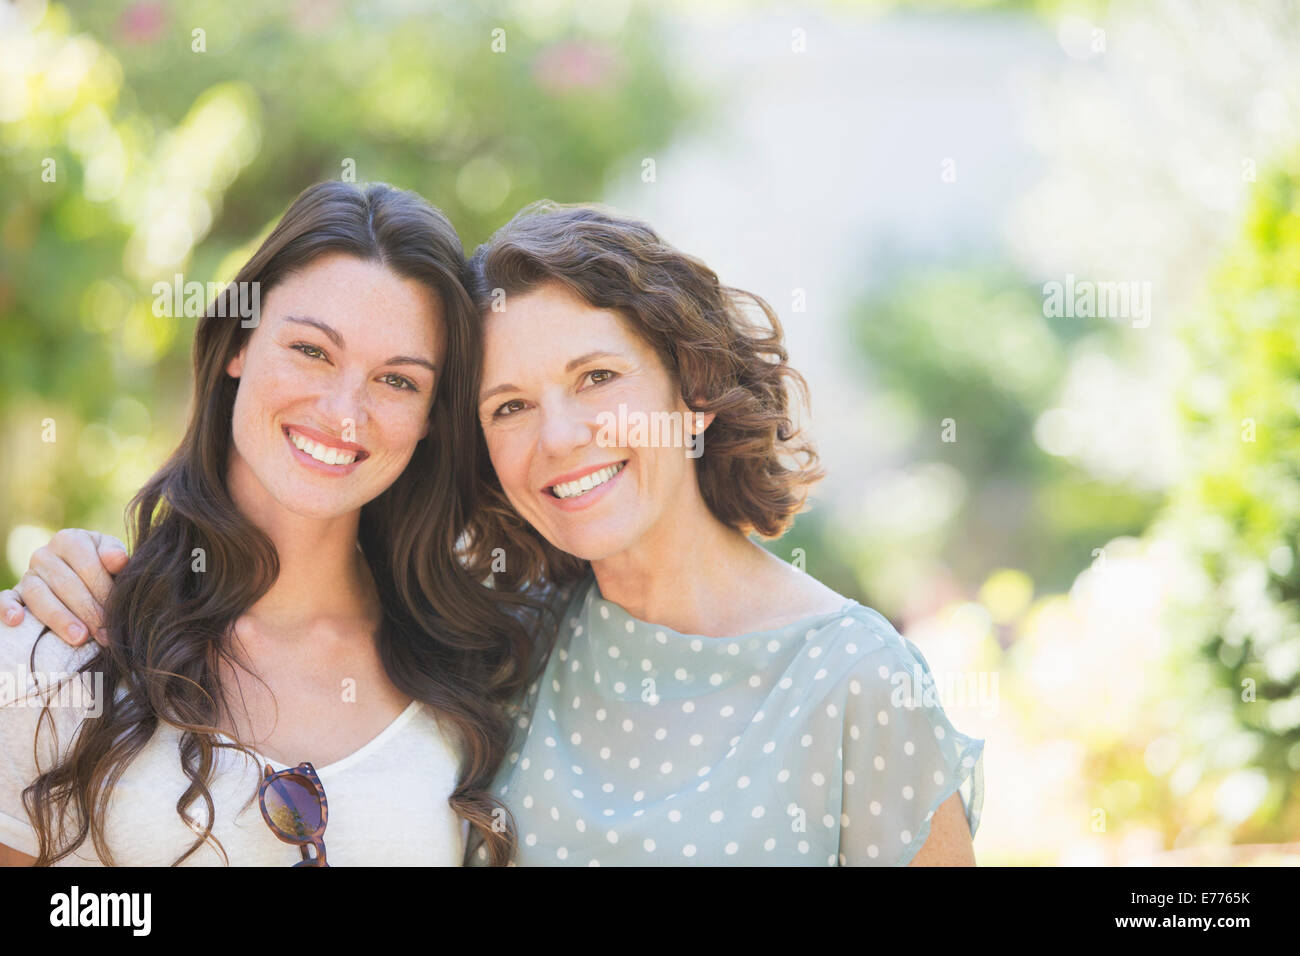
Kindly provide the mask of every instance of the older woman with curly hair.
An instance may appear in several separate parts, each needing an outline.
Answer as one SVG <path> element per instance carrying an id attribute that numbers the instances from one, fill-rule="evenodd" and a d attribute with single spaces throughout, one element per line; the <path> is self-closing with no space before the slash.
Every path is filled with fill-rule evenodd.
<path id="1" fill-rule="evenodd" d="M 647 226 L 597 207 L 541 204 L 523 210 L 472 257 L 472 290 L 484 316 L 485 351 L 477 408 L 490 466 L 479 475 L 484 499 L 471 523 L 470 562 L 502 588 L 557 585 L 566 604 L 559 636 L 519 712 L 517 738 L 493 786 L 516 818 L 520 865 L 973 863 L 972 843 L 982 802 L 982 742 L 957 733 L 935 701 L 927 663 L 880 614 L 842 596 L 759 547 L 749 536 L 778 537 L 788 528 L 820 472 L 816 454 L 790 423 L 790 385 L 806 393 L 805 381 L 787 365 L 779 320 L 761 298 L 724 286 L 705 264 L 672 248 Z M 921 701 L 899 690 L 925 686 Z"/>
<path id="2" fill-rule="evenodd" d="M 561 623 L 545 637 L 527 692 L 514 709 L 515 736 L 489 790 L 508 807 L 516 843 L 512 862 L 523 865 L 973 865 L 972 841 L 983 801 L 982 742 L 957 732 L 937 702 L 926 658 L 883 617 L 783 562 L 750 538 L 783 535 L 821 474 L 816 453 L 792 426 L 791 401 L 807 384 L 788 364 L 778 317 L 759 297 L 724 286 L 706 265 L 666 244 L 649 226 L 597 206 L 542 203 L 526 208 L 474 253 L 468 277 L 484 323 L 481 375 L 475 389 L 480 427 L 478 507 L 461 542 L 465 564 L 494 590 L 549 595 Z M 470 839 L 467 864 L 493 861 L 481 840 Z"/>

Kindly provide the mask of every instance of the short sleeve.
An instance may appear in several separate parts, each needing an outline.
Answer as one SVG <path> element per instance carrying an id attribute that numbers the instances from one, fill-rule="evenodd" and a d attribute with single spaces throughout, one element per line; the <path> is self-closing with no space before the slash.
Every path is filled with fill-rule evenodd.
<path id="1" fill-rule="evenodd" d="M 976 834 L 983 801 L 983 741 L 958 732 L 943 710 L 928 662 L 917 648 L 874 611 L 860 616 L 879 640 L 854 664 L 845 696 L 845 722 L 842 741 L 843 793 L 840 838 L 840 864 L 849 866 L 880 865 L 904 866 L 912 861 L 928 838 L 934 812 L 955 793 L 960 793 L 970 833 Z"/>
<path id="2" fill-rule="evenodd" d="M 33 857 L 38 854 L 37 835 L 24 806 L 22 794 L 41 772 L 48 771 L 67 749 L 83 720 L 96 714 L 95 684 L 90 675 L 77 676 L 78 669 L 97 652 L 97 645 L 89 644 L 76 648 L 66 645 L 54 633 L 47 633 L 30 612 L 19 626 L 0 625 L 0 843 Z M 47 702 L 51 705 L 44 720 L 40 718 Z"/>

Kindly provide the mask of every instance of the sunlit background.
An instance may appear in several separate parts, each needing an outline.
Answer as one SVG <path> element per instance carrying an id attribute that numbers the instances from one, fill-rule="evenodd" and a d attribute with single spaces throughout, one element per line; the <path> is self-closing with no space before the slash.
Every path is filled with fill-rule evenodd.
<path id="1" fill-rule="evenodd" d="M 926 653 L 955 726 L 986 741 L 986 804 L 975 848 L 981 864 L 1300 863 L 1300 235 L 1300 8 L 1293 2 L 794 4 L 530 0 L 513 3 L 100 1 L 0 4 L 0 564 L 9 583 L 55 529 L 78 525 L 122 534 L 124 505 L 178 441 L 186 414 L 191 319 L 154 316 L 154 282 L 228 280 L 299 190 L 318 179 L 382 180 L 420 192 L 448 213 L 470 249 L 531 199 L 600 200 L 650 220 L 668 239 L 775 306 L 813 395 L 809 423 L 830 473 L 810 509 L 772 551 L 886 615 Z M 1052 316 L 1048 284 L 1115 282 L 1150 290 L 1148 312 Z"/>

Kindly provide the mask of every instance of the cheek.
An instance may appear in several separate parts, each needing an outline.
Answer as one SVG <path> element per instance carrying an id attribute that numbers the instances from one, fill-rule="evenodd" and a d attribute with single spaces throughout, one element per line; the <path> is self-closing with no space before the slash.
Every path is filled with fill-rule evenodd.
<path id="1" fill-rule="evenodd" d="M 648 489 L 653 489 L 652 498 L 665 501 L 676 501 L 685 486 L 693 477 L 683 449 L 671 447 L 650 447 L 638 449 L 637 453 L 640 460 L 640 472 Z"/>
<path id="2" fill-rule="evenodd" d="M 402 408 L 399 413 L 387 418 L 392 424 L 385 431 L 393 435 L 397 444 L 413 447 L 432 430 L 432 423 L 430 419 L 430 408 L 423 403 L 410 403 L 413 407 Z"/>
<path id="3" fill-rule="evenodd" d="M 675 395 L 665 383 L 649 377 L 638 376 L 633 379 L 624 380 L 614 383 L 603 397 L 603 404 L 615 412 L 620 404 L 629 410 L 648 416 L 675 410 Z"/>
<path id="4" fill-rule="evenodd" d="M 368 410 L 369 425 L 357 429 L 357 440 L 364 444 L 370 441 L 372 453 L 379 452 L 401 459 L 404 464 L 411 458 L 419 441 L 425 438 L 432 429 L 430 418 L 430 405 L 410 400 L 403 401 L 401 396 L 390 398 L 385 395 L 379 403 L 371 405 Z"/>
<path id="5" fill-rule="evenodd" d="M 232 435 L 237 446 L 243 448 L 259 440 L 260 423 L 264 421 L 275 398 L 273 392 L 275 387 L 273 383 L 247 366 L 238 381 L 232 420 Z"/>
<path id="6" fill-rule="evenodd" d="M 493 430 L 485 432 L 485 438 L 492 466 L 503 489 L 512 502 L 528 487 L 528 461 L 526 440 L 522 435 Z"/>
<path id="7" fill-rule="evenodd" d="M 276 361 L 255 352 L 250 352 L 238 382 L 237 407 L 243 404 L 246 414 L 250 417 L 274 415 L 292 401 L 292 396 L 304 393 L 303 371 L 291 362 Z"/>

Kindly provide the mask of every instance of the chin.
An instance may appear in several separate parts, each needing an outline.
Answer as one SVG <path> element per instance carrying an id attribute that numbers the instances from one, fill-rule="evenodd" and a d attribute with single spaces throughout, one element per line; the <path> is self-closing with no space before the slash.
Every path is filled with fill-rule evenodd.
<path id="1" fill-rule="evenodd" d="M 287 511 L 299 517 L 317 520 L 330 520 L 356 511 L 360 507 L 342 503 L 324 502 L 317 504 L 297 500 L 291 503 L 281 502 L 281 506 Z"/>
<path id="2" fill-rule="evenodd" d="M 353 500 L 351 496 L 345 498 L 336 494 L 321 493 L 316 489 L 297 487 L 277 489 L 275 496 L 277 504 L 287 512 L 303 518 L 322 520 L 331 519 L 354 512 L 361 508 L 363 503 Z"/>
<path id="3" fill-rule="evenodd" d="M 553 541 L 554 546 L 567 553 L 582 560 L 591 562 L 600 561 L 626 551 L 635 544 L 638 536 L 625 530 L 602 531 L 597 528 L 583 529 L 581 533 L 566 535 L 561 540 Z"/>

